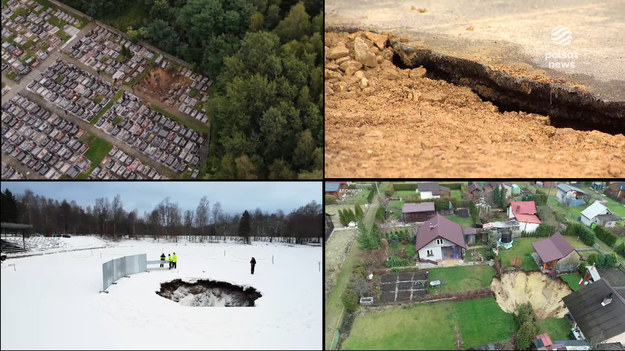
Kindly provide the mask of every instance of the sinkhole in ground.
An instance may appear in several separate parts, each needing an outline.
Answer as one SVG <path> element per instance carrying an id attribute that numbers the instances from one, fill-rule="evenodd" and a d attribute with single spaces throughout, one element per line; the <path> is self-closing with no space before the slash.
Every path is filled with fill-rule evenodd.
<path id="1" fill-rule="evenodd" d="M 187 281 L 180 279 L 176 279 L 169 282 L 161 283 L 161 289 L 155 293 L 182 305 L 196 307 L 251 307 L 255 306 L 255 301 L 263 295 L 252 286 L 240 286 L 225 282 L 206 279 L 195 279 Z"/>

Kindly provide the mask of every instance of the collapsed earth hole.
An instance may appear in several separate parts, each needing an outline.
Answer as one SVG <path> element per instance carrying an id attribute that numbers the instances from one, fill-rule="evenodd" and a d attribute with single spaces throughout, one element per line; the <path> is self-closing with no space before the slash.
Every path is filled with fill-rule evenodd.
<path id="1" fill-rule="evenodd" d="M 503 112 L 512 111 L 534 113 L 549 116 L 551 125 L 557 128 L 571 128 L 579 130 L 597 130 L 614 135 L 625 131 L 625 102 L 608 101 L 587 92 L 562 85 L 534 80 L 521 77 L 513 77 L 502 71 L 497 71 L 474 61 L 440 54 L 427 49 L 414 48 L 396 42 L 390 44 L 394 52 L 392 63 L 400 69 L 409 69 L 423 66 L 428 72 L 426 77 L 433 79 L 443 80 L 456 85 L 469 87 L 482 99 L 490 102 Z"/>
<path id="2" fill-rule="evenodd" d="M 254 288 L 249 286 L 239 286 L 225 282 L 208 280 L 197 280 L 185 281 L 177 279 L 169 282 L 161 283 L 161 289 L 156 294 L 186 306 L 201 307 L 251 307 L 255 306 L 255 301 L 263 295 Z"/>
<path id="3" fill-rule="evenodd" d="M 561 298 L 573 293 L 568 284 L 560 279 L 554 279 L 550 278 L 545 274 L 538 272 L 519 272 L 505 273 L 500 278 L 494 277 L 490 286 L 495 296 L 497 302 L 503 311 L 510 313 L 515 313 L 518 306 L 528 302 L 530 303 L 538 318 L 542 319 L 555 317 L 558 318 L 563 318 L 568 311 Z"/>

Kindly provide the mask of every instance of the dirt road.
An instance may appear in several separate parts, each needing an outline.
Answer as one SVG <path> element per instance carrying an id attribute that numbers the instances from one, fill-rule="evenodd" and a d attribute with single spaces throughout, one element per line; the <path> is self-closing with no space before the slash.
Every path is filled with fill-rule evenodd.
<path id="1" fill-rule="evenodd" d="M 393 51 L 385 46 L 386 36 L 357 32 L 352 34 L 342 33 L 326 33 L 325 43 L 326 47 L 325 167 L 326 177 L 579 177 L 625 177 L 625 138 L 623 134 L 612 135 L 596 131 L 584 131 L 551 127 L 547 116 L 517 112 L 500 113 L 497 107 L 480 99 L 471 89 L 427 78 L 425 69 L 400 69 L 391 62 Z M 358 60 L 353 47 L 356 41 L 360 42 Z"/>

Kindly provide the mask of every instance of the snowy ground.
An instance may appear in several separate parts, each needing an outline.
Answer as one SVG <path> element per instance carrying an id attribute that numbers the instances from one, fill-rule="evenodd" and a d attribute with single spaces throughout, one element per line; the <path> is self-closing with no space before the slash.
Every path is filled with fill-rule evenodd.
<path id="1" fill-rule="evenodd" d="M 181 243 L 176 244 L 154 243 L 142 241 L 124 241 L 109 248 L 66 252 L 5 260 L 2 264 L 1 279 L 1 349 L 167 349 L 171 350 L 192 349 L 322 349 L 322 275 L 319 269 L 322 253 L 322 247 L 292 246 L 277 244 L 256 244 L 252 245 Z M 161 283 L 177 278 L 204 278 L 226 281 L 239 285 L 252 285 L 264 295 L 256 301 L 256 307 L 187 307 L 155 294 Z M 175 251 L 178 257 L 178 270 L 152 271 L 121 279 L 108 289 L 109 293 L 98 293 L 102 288 L 102 263 L 121 256 L 146 253 L 149 260 L 157 259 L 163 251 L 167 253 Z M 252 255 L 257 259 L 255 275 L 249 273 L 249 261 Z M 276 261 L 272 265 L 272 254 Z"/>

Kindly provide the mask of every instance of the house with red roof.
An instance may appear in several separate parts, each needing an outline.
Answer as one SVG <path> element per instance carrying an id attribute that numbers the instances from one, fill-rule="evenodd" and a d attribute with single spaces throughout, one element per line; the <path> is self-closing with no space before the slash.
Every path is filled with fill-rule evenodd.
<path id="1" fill-rule="evenodd" d="M 475 230 L 472 228 L 463 228 L 458 224 L 437 213 L 417 229 L 416 245 L 415 249 L 419 256 L 419 261 L 424 262 L 438 263 L 447 260 L 463 260 L 467 246 L 465 236 L 475 235 Z"/>
<path id="2" fill-rule="evenodd" d="M 537 217 L 536 212 L 537 214 L 536 207 L 534 201 L 511 201 L 507 208 L 508 214 L 508 220 L 516 220 L 519 224 L 519 230 L 522 232 L 531 233 L 535 232 L 537 228 L 541 223 L 540 219 Z"/>
<path id="3" fill-rule="evenodd" d="M 538 263 L 542 272 L 550 272 L 555 271 L 556 273 L 576 271 L 580 261 L 580 256 L 562 235 L 558 231 L 555 234 L 544 240 L 533 242 L 532 244 L 539 258 Z"/>

